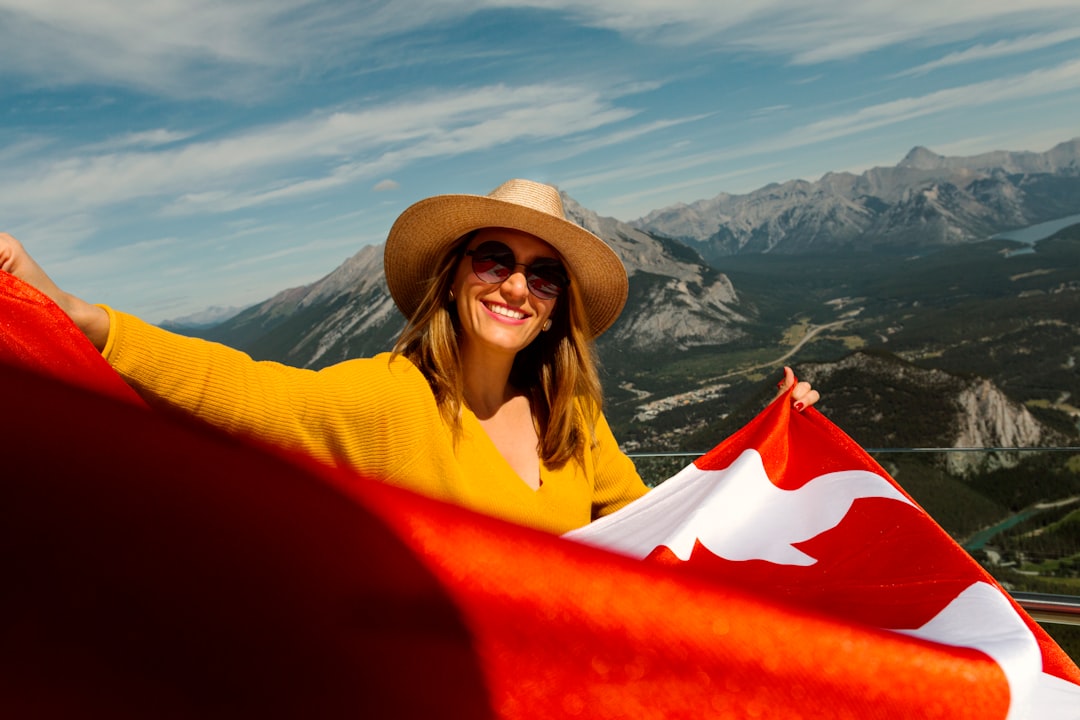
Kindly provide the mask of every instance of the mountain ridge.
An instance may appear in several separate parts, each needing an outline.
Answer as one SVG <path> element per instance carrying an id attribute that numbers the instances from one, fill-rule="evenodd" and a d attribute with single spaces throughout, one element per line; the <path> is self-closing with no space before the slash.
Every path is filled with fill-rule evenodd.
<path id="1" fill-rule="evenodd" d="M 1080 192 L 1080 137 L 1060 143 L 1044 153 L 998 151 L 966 157 L 945 157 L 917 145 L 894 167 L 875 167 L 861 173 L 829 172 L 816 181 L 796 180 L 770 184 L 741 196 L 723 192 L 714 197 L 660 208 L 628 223 L 641 230 L 678 239 L 697 248 L 710 263 L 739 252 L 805 252 L 811 248 L 836 250 L 887 249 L 907 251 L 982 239 L 999 232 L 1062 217 L 1078 210 L 1075 198 Z"/>

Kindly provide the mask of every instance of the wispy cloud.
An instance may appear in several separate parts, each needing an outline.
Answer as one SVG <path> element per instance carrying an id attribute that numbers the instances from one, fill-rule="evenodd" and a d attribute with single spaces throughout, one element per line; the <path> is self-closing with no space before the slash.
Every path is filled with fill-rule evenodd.
<path id="1" fill-rule="evenodd" d="M 922 75 L 944 67 L 983 61 L 1031 52 L 1071 41 L 1080 38 L 1080 27 L 1048 33 L 1029 35 L 1019 38 L 999 41 L 991 44 L 979 44 L 962 51 L 951 53 L 939 59 L 897 73 L 892 77 L 901 77 Z"/>
<path id="2" fill-rule="evenodd" d="M 693 123 L 708 118 L 712 114 L 698 114 L 698 115 L 655 121 L 638 125 L 618 131 L 606 132 L 598 135 L 592 134 L 588 137 L 571 143 L 565 149 L 555 152 L 545 152 L 545 158 L 550 159 L 566 159 L 599 149 L 632 142 L 650 134 L 689 123 Z"/>
<path id="3" fill-rule="evenodd" d="M 384 176 L 417 160 L 479 152 L 514 142 L 538 142 L 585 132 L 630 119 L 636 111 L 614 105 L 614 99 L 588 87 L 554 84 L 513 87 L 497 85 L 457 91 L 444 91 L 359 110 L 312 113 L 303 118 L 252 129 L 220 139 L 174 143 L 164 148 L 142 147 L 131 138 L 118 144 L 126 149 L 64 156 L 21 167 L 17 174 L 0 169 L 0 208 L 13 212 L 53 211 L 57 208 L 85 211 L 142 198 L 179 197 L 170 207 L 174 210 L 226 211 L 324 190 L 362 179 Z M 185 137 L 184 131 L 157 131 L 151 136 L 161 141 Z M 276 179 L 268 184 L 266 170 L 273 168 Z"/>
<path id="4" fill-rule="evenodd" d="M 788 110 L 791 106 L 784 104 L 776 105 L 755 109 L 750 114 L 751 117 L 764 117 Z"/>
<path id="5" fill-rule="evenodd" d="M 25 83 L 49 86 L 93 83 L 136 88 L 153 94 L 178 97 L 209 96 L 234 101 L 272 92 L 277 85 L 301 82 L 305 76 L 348 65 L 354 73 L 388 63 L 445 60 L 446 46 L 431 47 L 427 39 L 430 29 L 462 21 L 483 10 L 534 8 L 575 23 L 610 30 L 641 43 L 734 50 L 749 49 L 806 64 L 848 58 L 908 41 L 931 45 L 975 38 L 1000 29 L 1029 30 L 1031 43 L 1056 42 L 1080 25 L 1080 8 L 1074 0 L 1030 0 L 1022 4 L 1001 0 L 914 0 L 902 4 L 889 0 L 758 0 L 752 3 L 717 3 L 713 0 L 460 0 L 397 0 L 391 3 L 342 3 L 329 0 L 151 0 L 135 3 L 124 0 L 0 0 L 0 43 L 6 53 L 3 74 Z M 1022 52 L 1022 41 L 981 46 L 970 53 Z M 962 53 L 942 63 L 967 62 Z M 396 49 L 392 56 L 382 52 L 390 42 Z M 478 52 L 474 48 L 456 48 L 453 52 Z M 400 52 L 406 45 L 417 52 Z"/>
<path id="6" fill-rule="evenodd" d="M 1009 101 L 1022 100 L 1080 88 L 1080 61 L 1072 61 L 1054 67 L 941 90 L 920 96 L 899 99 L 866 107 L 850 114 L 834 116 L 797 128 L 759 146 L 774 150 L 821 142 L 904 122 L 917 118 L 959 108 L 969 109 Z"/>
<path id="7" fill-rule="evenodd" d="M 708 192 L 719 183 L 750 175 L 756 175 L 779 168 L 780 164 L 775 162 L 754 166 L 741 168 L 721 173 L 695 176 L 675 182 L 652 186 L 645 190 L 613 196 L 606 201 L 613 207 L 631 207 L 640 205 L 643 198 L 665 197 L 677 192 L 692 190 Z"/>
<path id="8" fill-rule="evenodd" d="M 489 0 L 488 6 L 534 6 L 560 10 L 588 24 L 616 31 L 641 41 L 684 45 L 689 43 L 726 48 L 747 48 L 792 59 L 795 64 L 810 64 L 859 56 L 868 52 L 912 41 L 927 45 L 972 38 L 989 31 L 1007 29 L 1051 30 L 1080 25 L 1080 7 L 1072 0 L 1031 0 L 1022 4 L 1001 0 L 958 0 L 944 4 L 936 0 L 914 0 L 900 4 L 892 0 L 822 0 L 810 4 L 799 0 L 761 0 L 751 3 L 717 3 L 711 0 L 673 0 L 659 4 L 653 0 L 545 0 L 541 2 L 523 2 L 519 0 Z"/>
<path id="9" fill-rule="evenodd" d="M 161 128 L 144 131 L 127 133 L 101 142 L 88 145 L 80 149 L 82 153 L 101 153 L 117 151 L 132 148 L 151 148 L 180 142 L 197 134 L 192 131 L 178 131 Z"/>
<path id="10" fill-rule="evenodd" d="M 1055 67 L 951 88 L 922 95 L 867 106 L 851 113 L 830 116 L 757 141 L 702 152 L 693 144 L 680 148 L 681 153 L 658 153 L 636 159 L 633 176 L 639 180 L 660 177 L 689 177 L 700 167 L 711 167 L 738 159 L 789 151 L 796 148 L 823 143 L 959 108 L 966 109 L 1054 94 L 1070 89 L 1080 88 L 1080 61 L 1072 61 Z M 617 166 L 613 168 L 576 176 L 561 183 L 568 189 L 602 186 L 617 181 L 625 171 Z M 689 179 L 684 181 L 688 187 L 697 182 Z M 718 178 L 733 177 L 737 175 L 725 173 Z M 620 201 L 625 202 L 632 196 L 623 195 Z"/>
<path id="11" fill-rule="evenodd" d="M 469 15 L 469 2 L 449 3 L 425 0 L 397 0 L 393 3 L 343 3 L 332 0 L 149 0 L 132 3 L 128 0 L 0 0 L 0 41 L 5 53 L 5 72 L 34 87 L 94 83 L 133 88 L 168 97 L 214 97 L 232 101 L 267 94 L 272 86 L 367 58 L 373 43 L 451 18 Z"/>

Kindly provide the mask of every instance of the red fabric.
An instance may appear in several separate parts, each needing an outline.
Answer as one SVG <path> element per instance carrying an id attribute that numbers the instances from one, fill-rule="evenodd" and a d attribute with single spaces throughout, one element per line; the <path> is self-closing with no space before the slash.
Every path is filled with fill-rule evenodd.
<path id="1" fill-rule="evenodd" d="M 5 449 L 0 525 L 0 714 L 6 717 L 192 717 L 283 716 L 573 718 L 775 717 L 780 718 L 1004 718 L 1010 699 L 1000 667 L 982 653 L 939 646 L 783 602 L 761 592 L 631 559 L 502 522 L 227 437 L 206 428 L 27 372 L 0 354 L 0 382 L 6 388 L 0 430 Z M 63 323 L 18 323 L 19 340 L 0 343 L 0 350 L 20 346 L 51 369 L 58 333 L 74 331 Z M 12 310 L 0 294 L 0 318 Z"/>
<path id="2" fill-rule="evenodd" d="M 142 400 L 111 368 L 89 341 L 50 299 L 29 285 L 0 270 L 0 360 L 9 366 L 34 371 L 66 383 L 93 390 L 101 394 L 142 405 Z"/>
<path id="3" fill-rule="evenodd" d="M 750 588 L 775 598 L 790 597 L 802 605 L 876 627 L 909 629 L 921 626 L 973 581 L 999 584 L 928 515 L 914 504 L 908 506 L 880 498 L 859 498 L 837 528 L 802 543 L 797 547 L 819 561 L 807 567 L 780 566 L 762 562 L 730 562 L 699 548 L 690 565 L 711 578 Z M 746 446 L 758 449 L 770 479 L 782 489 L 797 490 L 817 476 L 847 470 L 863 470 L 883 476 L 910 501 L 910 496 L 853 440 L 814 409 L 794 414 L 788 402 L 776 402 L 740 431 L 694 463 L 703 470 L 727 468 Z M 1043 653 L 1043 671 L 1080 685 L 1080 669 L 1010 596 L 1010 601 L 1036 638 Z"/>

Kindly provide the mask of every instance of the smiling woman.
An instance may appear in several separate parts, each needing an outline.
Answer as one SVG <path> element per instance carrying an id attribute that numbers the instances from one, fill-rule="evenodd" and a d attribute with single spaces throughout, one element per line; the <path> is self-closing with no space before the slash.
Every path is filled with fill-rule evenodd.
<path id="1" fill-rule="evenodd" d="M 601 390 L 592 342 L 616 320 L 628 295 L 628 278 L 620 260 L 600 238 L 566 219 L 557 189 L 527 180 L 510 180 L 487 195 L 441 195 L 417 202 L 402 213 L 389 233 L 384 254 L 385 277 L 394 300 L 409 321 L 392 352 L 344 362 L 317 372 L 258 361 L 226 346 L 169 333 L 110 307 L 92 305 L 58 288 L 12 236 L 0 234 L 0 268 L 23 279 L 56 300 L 130 386 L 152 405 L 178 409 L 227 431 L 309 455 L 324 462 L 525 525 L 561 533 L 613 512 L 647 492 L 630 459 L 620 451 L 603 415 Z M 797 410 L 814 404 L 818 393 L 800 382 L 790 394 Z M 795 381 L 788 369 L 779 391 L 786 392 Z"/>

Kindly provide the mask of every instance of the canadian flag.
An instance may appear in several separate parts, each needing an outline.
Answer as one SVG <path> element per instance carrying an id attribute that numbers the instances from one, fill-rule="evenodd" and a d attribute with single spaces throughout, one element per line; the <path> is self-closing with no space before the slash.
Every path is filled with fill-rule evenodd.
<path id="1" fill-rule="evenodd" d="M 1080 718 L 1080 669 L 858 446 L 816 412 L 791 414 L 785 402 L 774 403 L 748 426 L 638 502 L 563 539 L 506 523 L 221 433 L 184 418 L 146 408 L 49 301 L 0 272 L 0 440 L 3 444 L 0 530 L 0 711 L 7 717 L 220 717 L 679 718 Z"/>
<path id="2" fill-rule="evenodd" d="M 791 412 L 789 402 L 777 401 L 736 434 L 633 505 L 565 536 L 637 558 L 664 564 L 862 626 L 887 629 L 945 647 L 976 650 L 993 659 L 1006 677 L 1010 700 L 1007 718 L 1080 718 L 1080 675 L 1076 666 L 1002 588 L 911 499 L 865 451 L 817 411 Z"/>

